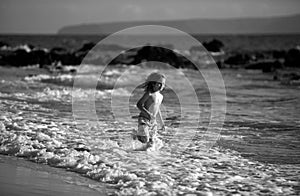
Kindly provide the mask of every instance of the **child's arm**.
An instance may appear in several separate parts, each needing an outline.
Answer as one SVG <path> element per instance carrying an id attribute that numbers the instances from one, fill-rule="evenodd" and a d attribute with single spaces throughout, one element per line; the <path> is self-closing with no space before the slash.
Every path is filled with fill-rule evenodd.
<path id="1" fill-rule="evenodd" d="M 162 129 L 164 132 L 165 130 L 165 126 L 161 113 L 160 109 L 159 108 L 158 113 L 159 119 L 161 123 Z"/>
<path id="2" fill-rule="evenodd" d="M 148 115 L 149 117 L 149 119 L 153 119 L 154 118 L 153 114 L 150 113 L 144 106 L 144 104 L 146 101 L 150 96 L 150 95 L 147 91 L 143 96 L 137 103 L 137 108 L 141 111 Z"/>

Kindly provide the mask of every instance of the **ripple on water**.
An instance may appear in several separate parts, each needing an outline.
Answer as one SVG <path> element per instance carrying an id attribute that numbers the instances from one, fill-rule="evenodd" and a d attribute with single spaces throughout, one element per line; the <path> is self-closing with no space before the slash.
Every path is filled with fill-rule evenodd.
<path id="1" fill-rule="evenodd" d="M 0 106 L 2 111 L 0 125 L 0 153 L 21 157 L 38 163 L 42 163 L 79 173 L 94 180 L 102 182 L 117 195 L 150 194 L 172 195 L 191 194 L 205 195 L 213 194 L 217 195 L 227 194 L 282 195 L 296 194 L 296 187 L 300 177 L 289 175 L 300 169 L 298 165 L 281 165 L 264 163 L 242 157 L 238 152 L 216 146 L 206 152 L 200 151 L 204 144 L 200 140 L 206 127 L 197 129 L 198 134 L 185 151 L 176 146 L 174 135 L 170 132 L 159 134 L 164 146 L 158 151 L 135 151 L 134 143 L 130 138 L 130 133 L 136 124 L 135 119 L 126 124 L 122 122 L 115 122 L 105 108 L 107 102 L 106 97 L 110 95 L 110 91 L 99 91 L 99 109 L 98 113 L 103 118 L 97 122 L 91 122 L 85 119 L 74 122 L 71 110 L 65 109 L 71 106 L 71 90 L 66 87 L 52 86 L 48 88 L 36 88 L 34 93 L 22 92 L 1 92 Z M 273 145 L 271 141 L 282 139 L 287 142 L 293 135 L 291 127 L 284 131 L 273 124 L 262 124 L 254 121 L 259 118 L 255 112 L 240 112 L 246 116 L 233 115 L 240 109 L 246 109 L 245 104 L 234 102 L 236 109 L 229 108 L 228 121 L 224 128 L 223 134 L 233 147 L 245 145 L 245 149 L 249 149 L 249 153 L 260 154 L 261 150 Z M 165 123 L 177 123 L 179 119 L 188 126 L 192 127 L 188 120 L 193 113 L 181 116 L 176 114 L 171 118 L 167 119 Z M 88 90 L 79 90 L 78 94 L 84 98 Z M 209 105 L 203 104 L 203 110 L 209 114 Z M 170 130 L 186 131 L 174 125 Z M 251 148 L 251 141 L 256 148 Z M 262 105 L 254 106 L 254 110 Z M 176 110 L 174 106 L 169 108 Z M 277 138 L 280 133 L 282 137 Z M 100 110 L 102 105 L 104 110 Z M 272 130 L 275 134 L 271 134 Z"/>

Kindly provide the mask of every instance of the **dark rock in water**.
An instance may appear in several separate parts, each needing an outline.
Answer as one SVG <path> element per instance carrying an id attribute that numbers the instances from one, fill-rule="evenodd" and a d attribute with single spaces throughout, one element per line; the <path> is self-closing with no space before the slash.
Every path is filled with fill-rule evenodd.
<path id="1" fill-rule="evenodd" d="M 43 66 L 47 65 L 51 64 L 51 61 L 49 53 L 44 50 L 40 50 L 42 49 L 38 50 L 33 50 L 31 53 L 33 64 L 37 64 L 41 67 L 45 67 Z"/>
<path id="2" fill-rule="evenodd" d="M 158 48 L 155 48 L 151 46 L 146 46 L 142 47 L 137 50 L 137 54 L 135 55 L 133 64 L 138 64 L 144 61 L 160 61 L 158 60 L 162 58 L 161 57 L 162 53 L 159 52 L 163 52 Z"/>
<path id="3" fill-rule="evenodd" d="M 287 53 L 285 50 L 274 50 L 272 55 L 274 59 L 284 59 Z"/>
<path id="4" fill-rule="evenodd" d="M 8 62 L 8 60 L 9 56 L 13 54 L 13 53 L 12 51 L 4 50 L 0 50 L 0 65 L 3 65 L 1 66 L 6 65 L 10 65 Z"/>
<path id="5" fill-rule="evenodd" d="M 11 53 L 3 57 L 3 61 L 6 62 L 7 65 L 10 65 L 18 67 L 22 66 L 26 66 L 31 64 L 32 60 L 30 53 L 23 49 L 18 49 L 14 51 L 11 51 Z"/>
<path id="6" fill-rule="evenodd" d="M 213 41 L 208 42 L 204 42 L 203 45 L 208 51 L 213 52 L 221 52 L 223 47 L 224 47 L 224 44 L 220 41 L 216 39 L 211 40 Z"/>
<path id="7" fill-rule="evenodd" d="M 224 61 L 225 64 L 234 65 L 244 65 L 250 62 L 251 58 L 252 57 L 248 54 L 239 53 L 233 56 L 231 56 Z"/>
<path id="8" fill-rule="evenodd" d="M 71 147 L 73 147 L 74 150 L 81 152 L 85 151 L 90 152 L 91 150 L 91 148 L 80 142 L 78 143 L 72 143 L 68 145 Z"/>
<path id="9" fill-rule="evenodd" d="M 273 61 L 275 60 L 268 60 L 270 61 L 266 61 L 256 62 L 252 63 L 245 66 L 245 69 L 260 69 L 264 72 L 270 72 L 275 71 L 275 70 L 283 67 L 282 63 L 277 60 Z"/>
<path id="10" fill-rule="evenodd" d="M 75 69 L 70 69 L 69 72 L 72 73 L 76 73 L 78 71 Z"/>
<path id="11" fill-rule="evenodd" d="M 285 57 L 285 66 L 290 67 L 300 67 L 300 48 L 296 48 L 292 49 L 288 50 L 288 51 Z"/>
<path id="12" fill-rule="evenodd" d="M 114 59 L 110 62 L 110 65 L 116 65 L 121 64 L 125 65 L 136 64 L 140 64 L 135 62 L 138 62 L 136 61 L 135 60 L 135 54 L 129 53 L 131 52 L 125 52 L 127 53 L 123 53 L 119 55 Z"/>
<path id="13" fill-rule="evenodd" d="M 224 64 L 223 61 L 218 61 L 216 63 L 218 68 L 220 68 L 218 69 L 224 68 Z"/>
<path id="14" fill-rule="evenodd" d="M 81 151 L 81 152 L 85 151 L 89 152 L 92 151 L 88 148 L 81 147 L 80 149 L 79 147 L 77 148 L 75 147 L 74 149 L 77 151 Z"/>
<path id="15" fill-rule="evenodd" d="M 76 51 L 79 52 L 89 52 L 96 44 L 93 42 L 90 42 L 86 43 L 78 50 Z"/>
<path id="16" fill-rule="evenodd" d="M 139 48 L 130 50 L 125 53 L 120 55 L 111 62 L 111 64 L 127 64 L 127 65 L 131 64 L 135 65 L 139 64 L 143 62 L 155 61 L 168 64 L 176 68 L 186 68 L 189 66 L 195 68 L 192 63 L 191 63 L 183 56 L 177 53 L 172 50 L 162 47 L 152 46 L 146 46 Z"/>
<path id="17" fill-rule="evenodd" d="M 50 50 L 50 57 L 52 62 L 59 62 L 64 65 L 79 65 L 81 63 L 81 59 L 74 54 L 69 52 L 67 49 L 59 47 L 56 47 Z"/>
<path id="18" fill-rule="evenodd" d="M 279 79 L 278 75 L 275 74 L 273 77 L 274 82 L 275 81 L 278 81 Z"/>
<path id="19" fill-rule="evenodd" d="M 3 47 L 8 47 L 10 45 L 8 43 L 1 41 L 0 42 L 0 48 Z"/>
<path id="20" fill-rule="evenodd" d="M 265 53 L 267 52 L 263 52 L 257 51 L 259 52 L 256 52 L 249 54 L 251 62 L 252 61 L 265 61 L 263 60 L 268 59 L 272 58 Z"/>
<path id="21" fill-rule="evenodd" d="M 280 72 L 276 72 L 276 73 L 273 78 L 274 80 L 278 80 L 281 81 L 282 84 L 287 85 L 300 85 L 300 74 L 299 70 L 289 70 L 287 71 L 282 71 L 285 73 Z"/>
<path id="22" fill-rule="evenodd" d="M 74 52 L 74 56 L 81 62 L 85 57 L 88 53 L 89 51 L 93 49 L 93 46 L 94 48 L 96 44 L 93 42 L 90 42 L 86 43 L 78 50 Z"/>
<path id="23" fill-rule="evenodd" d="M 291 80 L 300 80 L 300 74 L 294 73 L 287 73 L 289 74 L 284 74 L 283 77 L 288 78 Z"/>
<path id="24" fill-rule="evenodd" d="M 35 65 L 39 65 L 42 67 L 51 63 L 51 60 L 48 52 L 42 49 L 34 49 L 30 51 L 28 51 L 24 49 L 18 49 L 16 50 L 2 51 L 0 55 L 1 57 L 1 65 L 7 65 L 19 67 L 22 66 Z"/>
<path id="25" fill-rule="evenodd" d="M 73 53 L 65 48 L 59 47 L 54 47 L 49 51 L 45 49 L 38 49 L 31 45 L 22 45 L 15 48 L 11 48 L 2 50 L 0 50 L 0 65 L 16 66 L 17 67 L 32 65 L 40 65 L 40 67 L 44 67 L 48 65 L 54 64 L 71 65 L 79 65 L 88 52 L 93 45 L 90 43 L 83 46 L 77 53 Z"/>

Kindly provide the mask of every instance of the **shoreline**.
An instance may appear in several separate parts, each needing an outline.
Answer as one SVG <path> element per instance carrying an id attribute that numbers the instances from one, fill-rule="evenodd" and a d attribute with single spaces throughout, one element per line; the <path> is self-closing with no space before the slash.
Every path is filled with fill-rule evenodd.
<path id="1" fill-rule="evenodd" d="M 186 177 L 187 183 L 197 184 L 194 177 L 202 179 L 203 183 L 198 186 L 202 188 L 196 192 L 202 195 L 218 195 L 229 194 L 247 195 L 251 192 L 255 195 L 296 195 L 300 193 L 300 187 L 297 183 L 297 172 L 300 166 L 299 164 L 289 164 L 283 165 L 263 163 L 242 157 L 239 152 L 215 147 L 208 152 L 201 155 L 193 155 L 192 160 L 186 162 L 194 163 L 195 160 L 199 165 L 199 168 L 195 168 L 195 174 L 191 174 Z M 131 195 L 139 192 L 139 188 L 127 187 L 123 187 L 122 181 L 116 184 L 109 182 L 93 180 L 96 176 L 82 175 L 74 170 L 67 170 L 53 166 L 32 162 L 30 160 L 17 157 L 0 154 L 0 193 L 6 195 L 22 195 L 39 196 L 40 194 L 54 196 L 58 195 L 67 196 L 83 196 L 87 195 L 91 196 L 95 195 Z M 160 171 L 156 171 L 159 178 L 163 178 L 157 182 L 161 184 L 157 188 L 164 192 L 164 185 L 168 185 L 174 181 L 162 180 L 165 175 L 159 176 Z M 230 188 L 224 185 L 229 183 Z M 195 166 L 187 165 L 187 168 Z M 185 188 L 180 191 L 187 191 Z M 175 168 L 178 164 L 174 163 Z M 146 190 L 140 189 L 142 192 Z"/>
<path id="2" fill-rule="evenodd" d="M 46 195 L 56 196 L 57 195 L 68 196 L 101 195 L 105 195 L 105 192 L 100 192 L 99 188 L 96 190 L 88 186 L 95 186 L 100 183 L 83 177 L 78 174 L 72 172 L 68 172 L 64 170 L 58 168 L 54 168 L 47 165 L 37 164 L 20 158 L 0 155 L 0 191 L 1 195 L 18 195 L 22 196 L 27 195 L 33 196 Z M 84 186 L 85 182 L 87 184 Z"/>

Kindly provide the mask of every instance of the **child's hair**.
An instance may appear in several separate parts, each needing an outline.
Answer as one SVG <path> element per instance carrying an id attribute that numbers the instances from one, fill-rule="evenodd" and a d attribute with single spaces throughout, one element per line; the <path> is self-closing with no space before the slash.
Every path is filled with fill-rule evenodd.
<path id="1" fill-rule="evenodd" d="M 147 77 L 146 82 L 145 82 L 138 87 L 144 88 L 144 91 L 147 92 L 153 93 L 156 92 L 154 88 L 154 85 L 158 83 L 159 85 L 160 83 L 160 88 L 159 88 L 160 90 L 163 84 L 164 82 L 165 84 L 165 76 L 162 74 L 155 72 L 152 73 Z"/>
<path id="2" fill-rule="evenodd" d="M 159 83 L 161 88 L 162 84 L 158 82 L 150 81 L 152 82 L 147 82 L 143 87 L 145 92 L 146 92 L 154 93 L 155 92 L 154 87 L 154 85 L 158 83 L 158 85 Z"/>

